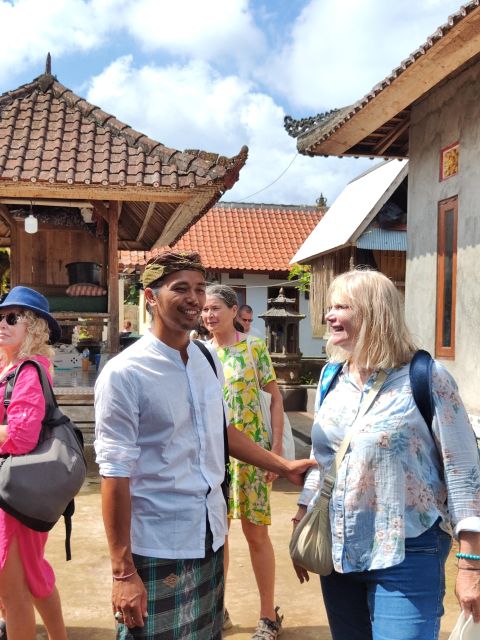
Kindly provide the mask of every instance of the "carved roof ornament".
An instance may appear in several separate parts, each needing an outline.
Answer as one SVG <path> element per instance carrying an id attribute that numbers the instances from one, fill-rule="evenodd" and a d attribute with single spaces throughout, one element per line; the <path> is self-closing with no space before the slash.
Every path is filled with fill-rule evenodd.
<path id="1" fill-rule="evenodd" d="M 335 108 L 328 111 L 320 113 L 314 116 L 300 119 L 295 119 L 288 115 L 284 116 L 284 128 L 290 136 L 295 138 L 307 132 L 317 126 L 325 123 L 333 116 L 340 111 L 340 108 Z"/>
<path id="2" fill-rule="evenodd" d="M 268 302 L 271 306 L 265 313 L 259 314 L 259 318 L 267 319 L 272 318 L 278 320 L 282 318 L 285 320 L 292 320 L 299 321 L 307 316 L 294 311 L 293 307 L 296 302 L 296 298 L 287 298 L 283 287 L 281 287 L 278 296 L 275 298 L 269 298 Z"/>

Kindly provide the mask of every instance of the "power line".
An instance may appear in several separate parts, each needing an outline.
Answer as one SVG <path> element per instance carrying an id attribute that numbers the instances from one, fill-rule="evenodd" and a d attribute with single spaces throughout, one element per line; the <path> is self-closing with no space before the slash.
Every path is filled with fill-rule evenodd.
<path id="1" fill-rule="evenodd" d="M 244 197 L 240 197 L 238 200 L 242 202 L 268 189 L 281 179 L 285 173 L 289 170 L 298 155 L 299 155 L 297 151 L 286 168 L 282 171 L 278 177 L 269 184 L 261 189 L 249 195 Z"/>
<path id="2" fill-rule="evenodd" d="M 222 284 L 226 284 L 231 287 L 240 289 L 241 288 L 246 289 L 263 288 L 261 289 L 276 288 L 285 286 L 294 288 L 296 284 L 301 282 L 301 280 L 298 279 L 294 280 L 290 280 L 282 282 L 273 282 L 272 284 L 262 285 L 250 285 L 241 283 L 237 284 L 230 281 L 227 283 L 222 282 Z M 212 282 L 208 282 L 208 284 L 217 284 L 213 280 Z"/>

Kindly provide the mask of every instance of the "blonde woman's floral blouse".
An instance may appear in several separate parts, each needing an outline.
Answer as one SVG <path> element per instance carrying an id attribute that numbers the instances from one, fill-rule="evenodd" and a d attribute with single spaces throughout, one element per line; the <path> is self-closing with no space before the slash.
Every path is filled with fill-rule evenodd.
<path id="1" fill-rule="evenodd" d="M 452 527 L 461 528 L 461 522 L 468 518 L 475 531 L 480 523 L 480 475 L 479 456 L 475 436 L 453 378 L 441 364 L 435 361 L 432 376 L 432 388 L 435 407 L 432 436 L 413 399 L 409 378 L 409 365 L 390 370 L 386 381 L 368 412 L 356 422 L 350 447 L 339 469 L 330 505 L 334 562 L 335 570 L 343 573 L 390 567 L 404 561 L 406 537 L 417 537 L 429 528 L 440 518 L 442 528 L 452 534 Z M 346 364 L 317 412 L 312 432 L 313 451 L 319 464 L 316 485 L 320 485 L 347 430 L 354 422 L 363 397 L 368 392 L 376 378 L 376 373 L 369 379 L 362 392 L 350 378 Z M 306 492 L 312 489 L 311 477 Z"/>
<path id="2" fill-rule="evenodd" d="M 233 345 L 215 348 L 222 364 L 225 380 L 224 395 L 228 410 L 228 420 L 238 429 L 265 448 L 270 450 L 270 444 L 263 423 L 253 365 L 249 356 L 247 341 L 243 339 Z M 260 469 L 231 458 L 230 517 L 239 518 L 243 515 L 254 524 L 268 525 L 271 521 L 269 497 L 270 493 L 270 485 L 265 482 L 265 473 Z M 256 363 L 257 372 L 261 388 L 276 378 L 271 360 L 264 340 L 250 337 L 249 340 L 253 357 Z"/>

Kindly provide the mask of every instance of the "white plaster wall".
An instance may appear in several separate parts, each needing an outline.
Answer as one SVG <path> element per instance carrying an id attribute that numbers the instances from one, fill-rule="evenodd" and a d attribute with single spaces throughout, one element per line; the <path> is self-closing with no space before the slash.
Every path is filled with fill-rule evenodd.
<path id="1" fill-rule="evenodd" d="M 437 235 L 438 201 L 458 195 L 457 299 L 456 309 L 455 360 L 442 360 L 458 382 L 461 394 L 470 414 L 480 416 L 480 406 L 478 354 L 480 350 L 480 155 L 480 62 L 476 62 L 455 78 L 434 90 L 412 109 L 410 143 L 407 270 L 406 275 L 406 309 L 407 321 L 419 344 L 434 354 L 435 340 Z M 440 149 L 457 141 L 460 143 L 458 175 L 439 182 Z"/>
<path id="2" fill-rule="evenodd" d="M 260 335 L 265 335 L 265 324 L 263 319 L 258 318 L 258 314 L 263 314 L 267 309 L 267 295 L 268 287 L 278 286 L 286 282 L 286 280 L 277 280 L 269 279 L 268 275 L 258 274 L 246 274 L 240 279 L 230 278 L 227 273 L 221 273 L 221 283 L 236 287 L 246 287 L 246 303 L 252 307 L 254 316 L 253 326 Z M 303 355 L 307 357 L 319 357 L 322 353 L 322 339 L 313 337 L 310 320 L 308 302 L 305 298 L 304 294 L 300 293 L 300 312 L 306 315 L 305 319 L 301 320 L 299 325 L 300 349 Z"/>

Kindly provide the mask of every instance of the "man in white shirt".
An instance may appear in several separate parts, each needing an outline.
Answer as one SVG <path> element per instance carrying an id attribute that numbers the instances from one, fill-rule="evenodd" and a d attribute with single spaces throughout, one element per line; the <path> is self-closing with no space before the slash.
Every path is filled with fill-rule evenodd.
<path id="1" fill-rule="evenodd" d="M 189 341 L 189 333 L 198 321 L 205 299 L 205 273 L 198 254 L 177 254 L 165 252 L 146 267 L 143 278 L 145 298 L 152 316 L 151 331 L 106 364 L 99 377 L 95 390 L 96 432 L 95 446 L 102 479 L 102 510 L 110 551 L 113 575 L 112 608 L 118 623 L 117 639 L 169 640 L 175 638 L 190 638 L 198 640 L 220 640 L 223 617 L 223 544 L 227 533 L 226 506 L 222 490 L 225 471 L 223 420 L 222 368 L 212 349 L 217 375 L 197 345 Z M 235 457 L 285 476 L 298 483 L 311 461 L 289 462 L 261 448 L 233 427 L 228 427 L 229 450 Z"/>

